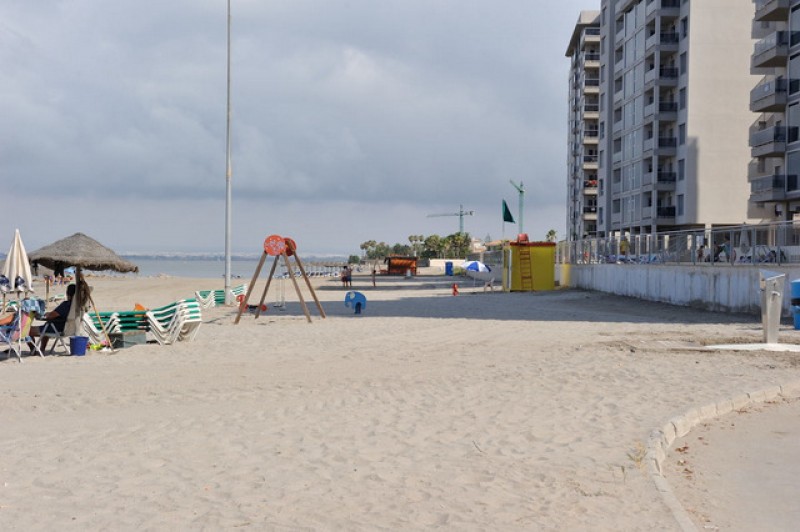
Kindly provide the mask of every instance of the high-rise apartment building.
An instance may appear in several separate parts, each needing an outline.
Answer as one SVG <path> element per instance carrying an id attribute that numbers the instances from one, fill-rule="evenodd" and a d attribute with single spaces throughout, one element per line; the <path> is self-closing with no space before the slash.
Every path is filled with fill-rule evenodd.
<path id="1" fill-rule="evenodd" d="M 580 15 L 571 38 L 566 54 L 571 60 L 569 80 L 568 178 L 567 187 L 567 223 L 568 239 L 597 236 L 597 214 L 598 168 L 600 59 L 600 11 L 583 11 Z"/>
<path id="2" fill-rule="evenodd" d="M 598 173 L 596 233 L 601 236 L 623 233 L 637 234 L 738 224 L 753 219 L 748 216 L 748 165 L 751 159 L 748 144 L 748 130 L 754 118 L 746 103 L 757 78 L 751 74 L 753 0 L 601 0 L 600 21 L 600 71 L 597 162 Z M 582 237 L 569 225 L 568 238 Z"/>
<path id="3" fill-rule="evenodd" d="M 750 200 L 752 209 L 761 209 L 765 217 L 774 220 L 789 220 L 800 210 L 800 139 L 798 132 L 800 125 L 800 0 L 756 0 L 752 29 L 753 38 L 760 39 L 755 43 L 751 61 L 752 73 L 763 76 L 750 94 L 750 110 L 759 114 L 750 129 L 750 141 L 752 160 L 748 170 L 751 188 Z"/>

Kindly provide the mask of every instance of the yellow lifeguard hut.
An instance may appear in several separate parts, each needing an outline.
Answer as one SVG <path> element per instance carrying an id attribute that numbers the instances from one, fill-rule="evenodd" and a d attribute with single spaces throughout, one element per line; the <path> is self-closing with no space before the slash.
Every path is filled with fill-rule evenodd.
<path id="1" fill-rule="evenodd" d="M 529 242 L 526 234 L 520 234 L 516 241 L 506 243 L 504 247 L 503 260 L 503 287 L 505 291 L 546 291 L 555 289 L 555 256 L 556 244 L 551 242 Z"/>

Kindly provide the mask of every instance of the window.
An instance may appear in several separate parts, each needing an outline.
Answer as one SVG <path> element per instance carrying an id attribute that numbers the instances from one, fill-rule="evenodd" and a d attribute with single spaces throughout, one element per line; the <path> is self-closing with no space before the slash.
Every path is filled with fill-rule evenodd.
<path id="1" fill-rule="evenodd" d="M 678 140 L 680 145 L 684 145 L 686 141 L 686 128 L 685 124 L 680 124 L 679 127 L 679 138 Z"/>
<path id="2" fill-rule="evenodd" d="M 681 181 L 685 179 L 685 159 L 680 159 L 678 160 L 678 164 L 677 181 Z"/>
<path id="3" fill-rule="evenodd" d="M 684 196 L 683 194 L 679 194 L 678 196 L 677 194 L 677 216 L 683 216 L 684 214 Z"/>
<path id="4" fill-rule="evenodd" d="M 683 39 L 687 37 L 688 35 L 688 19 L 689 18 L 685 17 L 681 19 L 680 24 L 680 38 Z"/>
<path id="5" fill-rule="evenodd" d="M 679 91 L 679 109 L 683 111 L 686 107 L 686 88 L 681 88 Z"/>
<path id="6" fill-rule="evenodd" d="M 686 73 L 688 64 L 687 61 L 687 56 L 686 52 L 684 52 L 680 54 L 679 61 L 679 67 L 680 71 L 679 72 L 681 75 Z"/>

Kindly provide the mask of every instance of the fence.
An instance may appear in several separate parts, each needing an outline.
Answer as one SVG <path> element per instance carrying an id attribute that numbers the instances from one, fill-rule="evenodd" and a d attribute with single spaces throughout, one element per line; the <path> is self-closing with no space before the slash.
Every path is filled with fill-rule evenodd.
<path id="1" fill-rule="evenodd" d="M 604 263 L 667 264 L 689 264 L 693 265 L 712 264 L 747 265 L 768 264 L 787 265 L 800 263 L 800 222 L 781 222 L 765 224 L 732 226 L 724 228 L 692 230 L 589 239 L 558 243 L 555 262 L 562 264 L 600 264 Z"/>

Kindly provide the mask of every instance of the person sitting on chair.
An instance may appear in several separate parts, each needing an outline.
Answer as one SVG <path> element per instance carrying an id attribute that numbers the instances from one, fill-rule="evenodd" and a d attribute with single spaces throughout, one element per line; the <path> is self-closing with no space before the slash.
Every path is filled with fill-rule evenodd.
<path id="1" fill-rule="evenodd" d="M 67 299 L 59 304 L 55 309 L 45 314 L 43 317 L 46 321 L 45 325 L 39 327 L 35 326 L 31 327 L 30 334 L 33 337 L 39 337 L 44 331 L 45 333 L 52 332 L 54 328 L 59 334 L 63 334 L 67 319 L 71 306 L 72 301 L 76 291 L 76 285 L 72 284 L 67 287 L 66 294 Z M 45 350 L 49 339 L 48 336 L 43 336 L 41 342 L 41 351 Z"/>

